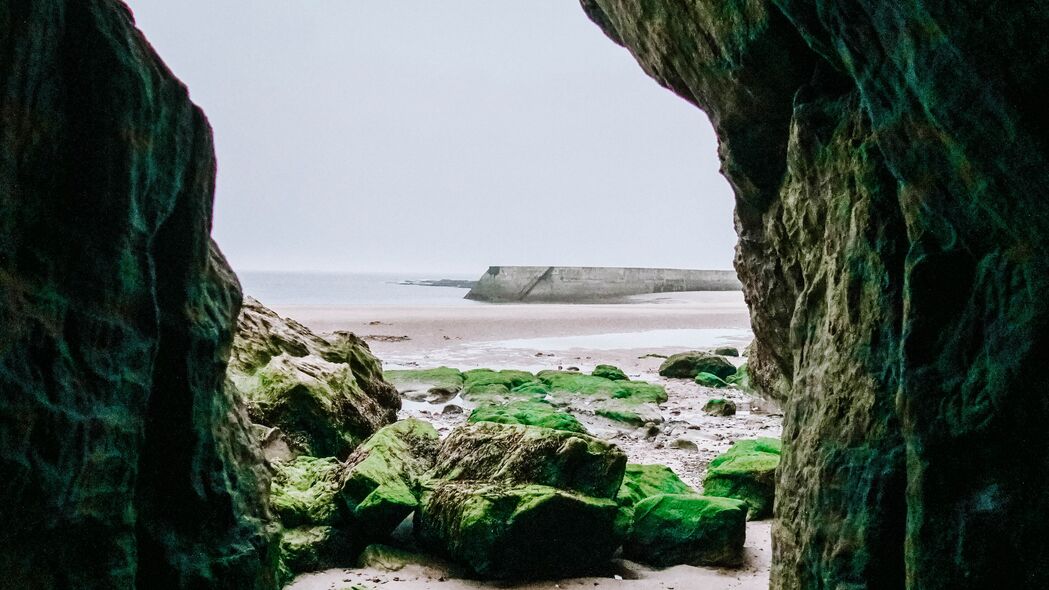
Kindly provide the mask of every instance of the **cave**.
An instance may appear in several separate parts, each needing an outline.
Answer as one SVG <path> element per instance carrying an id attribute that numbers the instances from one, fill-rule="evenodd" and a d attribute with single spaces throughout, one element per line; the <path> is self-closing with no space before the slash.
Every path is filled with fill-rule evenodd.
<path id="1" fill-rule="evenodd" d="M 1041 4 L 792 0 L 582 0 L 582 8 L 659 83 L 706 111 L 718 132 L 723 171 L 736 192 L 737 267 L 757 334 L 753 377 L 765 393 L 785 404 L 784 457 L 778 473 L 772 588 L 1049 588 L 1046 421 L 1048 379 L 1033 372 L 1049 360 L 1049 309 L 1040 301 L 1049 286 L 1046 141 L 1049 118 L 1044 109 L 1049 13 Z M 237 280 L 209 238 L 215 169 L 211 132 L 204 115 L 134 26 L 130 12 L 117 0 L 10 0 L 0 5 L 0 145 L 0 310 L 0 495 L 5 532 L 0 537 L 0 588 L 275 588 L 274 533 L 264 498 L 268 476 L 259 469 L 242 410 L 222 385 L 241 297 Z"/>

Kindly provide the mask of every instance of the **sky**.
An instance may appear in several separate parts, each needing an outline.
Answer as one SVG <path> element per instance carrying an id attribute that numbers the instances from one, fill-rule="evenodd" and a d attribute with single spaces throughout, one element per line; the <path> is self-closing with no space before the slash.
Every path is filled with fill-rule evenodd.
<path id="1" fill-rule="evenodd" d="M 207 114 L 215 131 L 218 166 L 214 236 L 236 270 L 481 273 L 490 265 L 568 265 L 731 268 L 734 244 L 732 190 L 720 175 L 714 133 L 705 114 L 648 79 L 627 51 L 608 40 L 573 0 L 443 0 L 127 0 L 141 29 Z"/>

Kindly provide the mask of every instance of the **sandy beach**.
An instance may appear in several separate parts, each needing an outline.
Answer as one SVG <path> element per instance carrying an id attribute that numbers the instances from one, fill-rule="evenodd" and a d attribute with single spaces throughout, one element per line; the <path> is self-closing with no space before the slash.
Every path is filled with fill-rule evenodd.
<path id="1" fill-rule="evenodd" d="M 590 432 L 622 447 L 631 462 L 666 464 L 686 482 L 699 490 L 707 463 L 738 439 L 781 435 L 781 418 L 777 409 L 735 389 L 708 389 L 686 380 L 665 379 L 657 374 L 663 357 L 680 351 L 733 345 L 741 350 L 752 340 L 748 312 L 740 292 L 707 292 L 639 296 L 626 303 L 577 305 L 491 304 L 432 306 L 332 306 L 276 305 L 274 310 L 319 332 L 347 330 L 365 338 L 386 369 L 450 366 L 463 370 L 477 368 L 539 370 L 577 368 L 588 373 L 598 364 L 616 364 L 633 379 L 663 384 L 670 399 L 659 408 L 664 420 L 657 428 L 632 429 L 596 416 L 580 417 Z M 336 570 L 300 576 L 291 587 L 296 590 L 340 590 L 356 584 L 402 590 L 500 588 L 538 589 L 607 586 L 641 590 L 688 589 L 767 589 L 770 554 L 770 523 L 748 523 L 745 567 L 729 570 L 683 566 L 660 570 L 621 560 L 600 576 L 510 585 L 461 579 L 437 562 L 391 571 L 373 567 L 355 570 Z M 406 401 L 400 417 L 418 417 L 432 422 L 443 436 L 465 420 L 471 405 L 458 397 L 436 404 Z M 734 417 L 713 417 L 700 411 L 704 403 L 714 397 L 734 400 L 739 410 Z M 729 359 L 739 366 L 746 359 L 738 357 Z"/>

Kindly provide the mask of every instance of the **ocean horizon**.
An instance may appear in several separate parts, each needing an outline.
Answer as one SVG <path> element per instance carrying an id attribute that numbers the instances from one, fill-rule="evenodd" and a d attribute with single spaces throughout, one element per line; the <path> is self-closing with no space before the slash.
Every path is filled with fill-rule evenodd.
<path id="1" fill-rule="evenodd" d="M 480 274 L 390 272 L 384 273 L 290 271 L 242 271 L 237 273 L 245 295 L 250 296 L 269 306 L 298 305 L 481 305 L 464 298 L 469 289 L 454 287 L 438 287 L 401 284 L 406 281 L 427 281 L 444 279 L 465 280 L 476 280 Z"/>

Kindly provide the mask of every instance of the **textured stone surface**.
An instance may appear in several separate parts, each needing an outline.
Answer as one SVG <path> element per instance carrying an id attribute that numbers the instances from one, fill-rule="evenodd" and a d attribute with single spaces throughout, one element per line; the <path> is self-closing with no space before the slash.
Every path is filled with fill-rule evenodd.
<path id="1" fill-rule="evenodd" d="M 126 6 L 111 0 L 12 0 L 0 3 L 0 267 L 0 520 L 0 569 L 3 587 L 44 589 L 215 588 L 273 588 L 276 559 L 266 500 L 268 482 L 242 410 L 224 391 L 224 372 L 240 297 L 238 284 L 209 238 L 215 168 L 211 132 L 206 119 L 135 28 Z"/>
<path id="2" fill-rule="evenodd" d="M 784 402 L 785 428 L 774 539 L 774 588 L 960 588 L 1049 586 L 1049 561 L 1044 540 L 1049 533 L 1049 443 L 1042 434 L 1049 409 L 1048 378 L 1020 369 L 1049 361 L 1049 309 L 1040 300 L 1049 285 L 1049 217 L 1046 206 L 1048 117 L 1044 108 L 1049 50 L 1043 33 L 1049 13 L 1041 3 L 910 2 L 798 0 L 582 0 L 583 7 L 612 38 L 629 48 L 648 75 L 708 112 L 719 136 L 723 170 L 736 191 L 737 269 L 744 285 L 757 341 L 748 359 L 749 376 L 764 392 Z"/>
<path id="3" fill-rule="evenodd" d="M 720 379 L 724 379 L 734 374 L 737 368 L 724 358 L 715 354 L 701 351 L 690 351 L 672 355 L 662 363 L 659 369 L 659 374 L 665 377 L 694 379 L 700 374 L 705 373 L 713 375 Z"/>
<path id="4" fill-rule="evenodd" d="M 334 456 L 344 458 L 360 443 L 379 429 L 395 420 L 400 401 L 397 390 L 384 380 L 380 362 L 371 353 L 366 343 L 351 333 L 341 331 L 321 337 L 293 320 L 281 317 L 252 298 L 247 298 L 241 311 L 228 372 L 231 382 L 247 400 L 249 414 L 254 422 L 281 429 L 296 451 L 317 457 Z"/>
<path id="5" fill-rule="evenodd" d="M 435 466 L 421 481 L 422 494 L 414 525 L 422 543 L 462 563 L 481 576 L 501 578 L 560 576 L 583 571 L 609 560 L 621 537 L 618 504 L 613 500 L 622 482 L 627 457 L 615 446 L 588 436 L 545 428 L 480 422 L 459 427 L 443 441 Z"/>
<path id="6" fill-rule="evenodd" d="M 687 494 L 662 494 L 649 497 L 635 505 L 632 530 L 624 545 L 624 554 L 631 559 L 662 567 L 681 564 L 731 566 L 739 566 L 743 560 L 743 549 L 746 533 L 746 505 L 741 501 L 726 499 Z"/>

